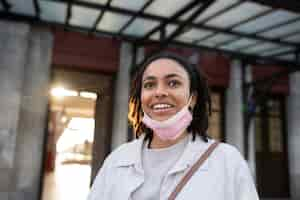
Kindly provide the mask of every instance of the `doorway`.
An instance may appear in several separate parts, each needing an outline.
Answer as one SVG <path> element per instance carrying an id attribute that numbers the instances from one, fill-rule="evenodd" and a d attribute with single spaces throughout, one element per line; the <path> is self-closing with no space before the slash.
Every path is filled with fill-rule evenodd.
<path id="1" fill-rule="evenodd" d="M 111 96 L 109 91 L 111 91 L 111 77 L 100 74 L 87 72 L 70 70 L 63 68 L 54 68 L 50 92 L 47 139 L 44 156 L 44 168 L 41 200 L 63 200 L 68 199 L 79 200 L 86 199 L 89 191 L 92 180 L 101 164 L 101 162 L 108 153 L 110 145 L 110 136 L 111 129 L 109 128 L 111 119 Z"/>
<path id="2" fill-rule="evenodd" d="M 285 100 L 283 96 L 271 96 L 259 105 L 258 110 L 256 114 L 255 121 L 256 145 L 256 165 L 257 179 L 258 191 L 261 197 L 268 198 L 285 198 L 289 197 L 289 188 L 287 150 L 287 141 L 285 115 Z"/>

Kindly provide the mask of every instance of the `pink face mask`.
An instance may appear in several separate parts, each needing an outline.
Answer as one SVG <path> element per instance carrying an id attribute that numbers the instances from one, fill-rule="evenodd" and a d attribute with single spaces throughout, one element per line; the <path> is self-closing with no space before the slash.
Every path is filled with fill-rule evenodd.
<path id="1" fill-rule="evenodd" d="M 185 106 L 178 112 L 174 115 L 168 119 L 163 121 L 159 121 L 151 119 L 144 111 L 144 115 L 142 121 L 145 125 L 153 130 L 155 134 L 163 140 L 174 140 L 178 138 L 190 124 L 193 118 L 192 119 L 192 114 L 188 109 L 190 102 L 192 98 L 191 97 L 187 105 Z"/>

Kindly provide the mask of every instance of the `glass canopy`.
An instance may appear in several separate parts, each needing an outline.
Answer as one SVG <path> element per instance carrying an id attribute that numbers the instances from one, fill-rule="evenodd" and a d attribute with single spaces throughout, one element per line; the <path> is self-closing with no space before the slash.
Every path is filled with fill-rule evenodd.
<path id="1" fill-rule="evenodd" d="M 0 13 L 3 18 L 15 19 L 27 21 L 38 21 L 46 24 L 64 26 L 73 30 L 83 31 L 99 35 L 103 33 L 107 35 L 116 36 L 142 44 L 150 41 L 161 42 L 168 39 L 171 44 L 217 50 L 225 53 L 245 56 L 249 55 L 267 59 L 288 60 L 298 63 L 295 59 L 300 50 L 300 9 L 292 4 L 298 4 L 296 0 L 284 2 L 283 7 L 273 6 L 271 1 L 214 0 L 132 0 L 128 1 L 122 0 L 67 0 L 0 0 Z"/>

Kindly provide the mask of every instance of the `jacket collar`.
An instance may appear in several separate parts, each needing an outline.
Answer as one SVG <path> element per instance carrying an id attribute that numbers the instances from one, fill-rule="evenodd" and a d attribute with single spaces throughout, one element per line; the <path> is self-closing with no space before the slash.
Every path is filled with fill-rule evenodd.
<path id="1" fill-rule="evenodd" d="M 204 142 L 200 137 L 196 137 L 195 141 L 192 141 L 192 134 L 188 134 L 188 143 L 183 153 L 172 169 L 167 173 L 170 174 L 176 173 L 186 169 L 193 165 L 205 151 L 214 141 L 210 138 L 208 142 Z M 129 143 L 125 147 L 121 152 L 120 150 L 120 156 L 115 163 L 117 167 L 123 167 L 134 166 L 137 171 L 143 173 L 142 162 L 142 151 L 144 138 L 144 134 L 137 139 Z M 208 160 L 204 165 L 201 166 L 200 170 L 207 170 L 209 166 Z"/>

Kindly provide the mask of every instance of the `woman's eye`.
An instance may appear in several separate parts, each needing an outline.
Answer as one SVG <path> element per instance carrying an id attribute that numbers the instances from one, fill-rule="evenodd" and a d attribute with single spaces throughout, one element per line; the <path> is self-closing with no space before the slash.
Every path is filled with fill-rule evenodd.
<path id="1" fill-rule="evenodd" d="M 180 84 L 180 82 L 176 80 L 172 80 L 169 82 L 169 86 L 172 87 L 178 87 Z"/>
<path id="2" fill-rule="evenodd" d="M 143 84 L 143 88 L 148 89 L 152 88 L 154 85 L 155 84 L 151 82 L 147 82 Z"/>

